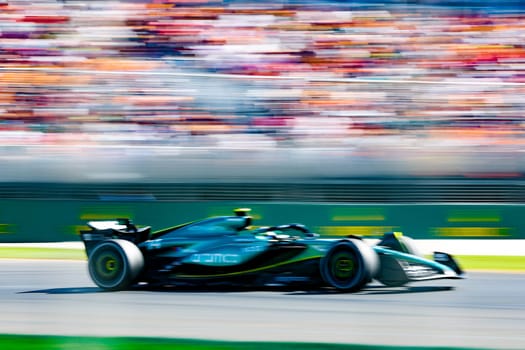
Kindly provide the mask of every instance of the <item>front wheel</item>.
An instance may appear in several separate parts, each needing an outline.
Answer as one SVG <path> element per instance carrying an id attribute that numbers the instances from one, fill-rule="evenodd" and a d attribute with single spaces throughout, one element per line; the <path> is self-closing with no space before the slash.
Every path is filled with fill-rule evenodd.
<path id="1" fill-rule="evenodd" d="M 361 290 L 375 275 L 378 269 L 379 263 L 377 255 L 370 247 L 360 240 L 353 239 L 341 241 L 335 244 L 321 260 L 320 265 L 321 275 L 324 281 L 330 286 L 342 292 L 355 292 Z"/>
<path id="2" fill-rule="evenodd" d="M 88 265 L 89 273 L 94 283 L 102 289 L 114 291 L 126 289 L 133 283 L 144 267 L 144 259 L 142 254 L 138 248 L 132 243 L 128 241 L 119 239 L 114 239 L 103 242 L 95 247 L 91 253 L 88 260 Z"/>

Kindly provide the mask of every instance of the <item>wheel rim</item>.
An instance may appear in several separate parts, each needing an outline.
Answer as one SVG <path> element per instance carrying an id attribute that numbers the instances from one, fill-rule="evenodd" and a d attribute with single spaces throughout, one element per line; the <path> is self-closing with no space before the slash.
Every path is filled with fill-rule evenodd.
<path id="1" fill-rule="evenodd" d="M 111 285 L 119 283 L 122 278 L 124 261 L 123 261 L 121 255 L 114 251 L 109 250 L 105 250 L 99 254 L 95 257 L 95 262 L 94 264 L 96 277 L 99 282 L 104 285 Z"/>
<path id="2" fill-rule="evenodd" d="M 353 279 L 355 275 L 356 271 L 356 260 L 354 255 L 349 252 L 341 251 L 334 254 L 330 266 L 331 273 L 334 279 L 340 282 L 347 282 Z"/>
<path id="3" fill-rule="evenodd" d="M 339 241 L 332 246 L 320 262 L 320 271 L 321 277 L 326 285 L 342 292 L 355 292 L 361 290 L 367 283 L 371 281 L 376 272 L 378 261 L 376 253 L 365 243 L 359 240 L 350 238 L 352 239 Z"/>

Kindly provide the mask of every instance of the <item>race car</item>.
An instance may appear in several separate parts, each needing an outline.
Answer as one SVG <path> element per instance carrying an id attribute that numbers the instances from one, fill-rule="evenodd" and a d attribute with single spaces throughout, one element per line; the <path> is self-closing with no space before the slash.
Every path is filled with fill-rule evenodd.
<path id="1" fill-rule="evenodd" d="M 399 232 L 388 232 L 375 244 L 370 244 L 358 236 L 350 234 L 346 237 L 328 238 L 311 231 L 304 225 L 295 223 L 276 226 L 254 227 L 247 208 L 235 209 L 232 216 L 211 217 L 152 232 L 150 227 L 137 227 L 128 219 L 88 222 L 89 229 L 80 232 L 88 258 L 88 269 L 93 282 L 102 289 L 110 291 L 125 290 L 136 284 L 149 284 L 155 286 L 199 286 L 224 285 L 257 287 L 272 286 L 298 286 L 310 288 L 328 288 L 343 292 L 358 292 L 374 279 L 386 286 L 402 286 L 408 283 L 438 279 L 453 279 L 462 278 L 463 272 L 453 257 L 447 253 L 435 252 L 432 261 L 418 253 L 413 240 Z"/>

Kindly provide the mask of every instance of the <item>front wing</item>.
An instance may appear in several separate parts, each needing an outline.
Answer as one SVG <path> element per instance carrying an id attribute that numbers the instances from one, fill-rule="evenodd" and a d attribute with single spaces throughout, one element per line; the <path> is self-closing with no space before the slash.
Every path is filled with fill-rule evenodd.
<path id="1" fill-rule="evenodd" d="M 380 270 L 378 274 L 375 278 L 384 284 L 390 286 L 402 285 L 409 282 L 443 279 L 458 279 L 463 278 L 463 273 L 450 255 L 443 253 L 438 253 L 434 254 L 442 261 L 440 262 L 424 258 L 419 256 L 405 253 L 379 246 L 375 246 L 374 249 L 379 256 L 381 264 Z"/>

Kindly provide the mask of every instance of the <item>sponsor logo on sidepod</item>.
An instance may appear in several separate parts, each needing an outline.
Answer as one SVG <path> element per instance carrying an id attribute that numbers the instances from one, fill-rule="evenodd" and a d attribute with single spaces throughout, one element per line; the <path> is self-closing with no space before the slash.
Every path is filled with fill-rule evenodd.
<path id="1" fill-rule="evenodd" d="M 235 264 L 240 262 L 240 255 L 236 254 L 209 253 L 205 253 L 201 254 L 193 254 L 190 258 L 191 262 L 196 263 L 204 263 L 225 264 Z"/>

